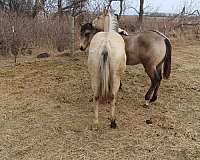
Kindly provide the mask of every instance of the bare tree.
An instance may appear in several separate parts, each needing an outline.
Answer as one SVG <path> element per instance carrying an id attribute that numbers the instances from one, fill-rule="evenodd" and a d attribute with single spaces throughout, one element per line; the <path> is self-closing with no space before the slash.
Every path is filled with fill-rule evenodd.
<path id="1" fill-rule="evenodd" d="M 138 24 L 138 28 L 140 31 L 143 30 L 143 21 L 144 7 L 143 9 L 144 5 L 144 0 L 140 0 L 140 8 L 139 13 Z"/>
<path id="2" fill-rule="evenodd" d="M 72 56 L 75 52 L 75 20 L 77 16 L 84 12 L 83 7 L 84 9 L 85 3 L 88 1 L 86 0 L 67 0 L 67 2 L 68 2 L 66 7 L 62 8 L 63 12 L 67 13 L 69 15 L 69 19 L 68 17 L 70 23 L 68 24 L 70 24 L 71 36 L 71 48 Z"/>
<path id="3" fill-rule="evenodd" d="M 13 34 L 11 46 L 11 52 L 14 56 L 14 61 L 16 65 L 17 60 L 17 56 L 19 51 L 19 49 L 17 45 L 17 43 L 15 37 L 15 30 L 14 26 L 12 26 L 12 30 Z"/>
<path id="4" fill-rule="evenodd" d="M 85 11 L 83 9 L 87 0 L 67 0 L 66 5 L 66 6 L 62 8 L 63 12 L 65 12 L 71 15 L 71 16 L 75 17 L 82 13 L 83 12 Z"/>
<path id="5" fill-rule="evenodd" d="M 46 0 L 35 0 L 34 10 L 33 13 L 33 17 L 35 17 L 39 14 L 38 13 L 44 12 L 42 14 L 46 13 L 45 12 L 45 4 Z"/>
<path id="6" fill-rule="evenodd" d="M 118 19 L 120 19 L 122 14 L 123 8 L 123 1 L 125 0 L 109 0 L 109 2 L 107 6 L 107 9 L 109 9 L 111 5 L 112 2 L 115 1 L 119 1 L 120 3 L 120 9 L 118 17 Z"/>
<path id="7" fill-rule="evenodd" d="M 7 13 L 10 12 L 14 12 L 18 14 L 18 15 L 21 14 L 27 13 L 31 12 L 32 6 L 32 4 L 33 0 L 0 0 L 0 9 L 7 12 Z"/>

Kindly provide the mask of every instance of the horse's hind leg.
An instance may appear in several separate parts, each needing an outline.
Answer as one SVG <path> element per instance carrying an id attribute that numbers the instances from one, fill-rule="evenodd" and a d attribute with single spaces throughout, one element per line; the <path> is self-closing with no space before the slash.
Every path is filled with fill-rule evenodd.
<path id="1" fill-rule="evenodd" d="M 115 105 L 116 101 L 115 96 L 114 96 L 111 102 L 111 122 L 110 127 L 112 128 L 116 128 L 117 127 L 115 115 L 115 107 L 116 107 Z"/>
<path id="2" fill-rule="evenodd" d="M 94 109 L 94 118 L 92 128 L 93 129 L 95 130 L 99 128 L 99 122 L 98 115 L 98 111 L 100 103 L 100 99 L 98 98 L 100 98 L 99 95 L 98 90 L 96 86 L 96 85 L 95 81 L 96 82 L 93 78 L 92 81 L 92 90 L 94 91 L 93 102 L 94 107 L 93 105 Z"/>
<path id="3" fill-rule="evenodd" d="M 99 102 L 99 98 L 95 97 L 94 98 L 93 102 L 94 100 L 94 116 L 95 114 L 94 119 L 94 129 L 98 129 L 99 125 L 98 114 Z"/>
<path id="4" fill-rule="evenodd" d="M 115 128 L 117 127 L 115 113 L 116 104 L 115 106 L 116 100 L 116 96 L 120 86 L 120 77 L 119 77 L 116 75 L 114 75 L 113 78 L 114 81 L 113 82 L 112 88 L 111 103 L 111 120 L 110 118 L 111 122 L 110 126 L 111 128 Z"/>
<path id="5" fill-rule="evenodd" d="M 122 90 L 122 83 L 120 79 L 120 85 L 119 89 Z"/>
<path id="6" fill-rule="evenodd" d="M 149 67 L 146 66 L 145 69 L 146 73 L 147 73 L 151 80 L 151 85 L 145 96 L 146 104 L 147 105 L 149 105 L 149 103 L 152 97 L 152 95 L 154 91 L 155 90 L 158 83 L 159 81 L 160 83 L 160 77 L 157 71 L 156 67 L 153 66 Z"/>
<path id="7" fill-rule="evenodd" d="M 157 100 L 157 93 L 160 86 L 160 85 L 162 78 L 161 69 L 162 65 L 158 65 L 160 66 L 157 66 L 157 72 L 159 76 L 160 77 L 158 82 L 157 83 L 156 88 L 155 88 L 153 96 L 150 100 L 150 102 L 153 102 Z"/>

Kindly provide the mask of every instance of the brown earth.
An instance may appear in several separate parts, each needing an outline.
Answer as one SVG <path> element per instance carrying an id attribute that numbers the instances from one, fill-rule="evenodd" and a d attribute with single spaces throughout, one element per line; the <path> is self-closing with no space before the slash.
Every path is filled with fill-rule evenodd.
<path id="1" fill-rule="evenodd" d="M 128 66 L 125 75 L 122 80 L 123 84 L 123 88 L 119 93 L 117 101 L 117 117 L 118 129 L 113 129 L 109 128 L 109 122 L 110 108 L 105 106 L 100 107 L 100 129 L 97 131 L 90 130 L 93 117 L 93 113 L 92 102 L 88 101 L 92 98 L 92 93 L 86 64 L 87 60 L 87 55 L 80 53 L 72 58 L 53 56 L 49 58 L 41 60 L 35 59 L 36 55 L 21 57 L 18 59 L 19 63 L 16 67 L 10 60 L 0 60 L 0 160 L 27 160 L 46 159 L 50 160 L 73 159 L 97 159 L 108 160 L 112 159 L 157 160 L 196 160 L 200 159 L 200 42 L 188 42 L 174 43 L 172 72 L 170 80 L 163 80 L 160 88 L 158 101 L 149 108 L 144 108 L 144 96 L 149 86 L 149 80 L 142 67 L 143 66 Z M 145 121 L 150 117 L 153 123 L 149 126 Z"/>

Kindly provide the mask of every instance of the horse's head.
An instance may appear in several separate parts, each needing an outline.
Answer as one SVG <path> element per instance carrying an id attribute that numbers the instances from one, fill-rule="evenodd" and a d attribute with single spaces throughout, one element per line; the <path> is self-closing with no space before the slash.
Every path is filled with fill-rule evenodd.
<path id="1" fill-rule="evenodd" d="M 107 32 L 111 31 L 115 31 L 118 32 L 119 25 L 118 22 L 118 17 L 117 15 L 110 12 L 109 10 L 105 9 L 102 14 L 101 14 L 96 18 L 92 21 L 92 26 L 97 29 L 103 31 Z"/>
<path id="2" fill-rule="evenodd" d="M 92 21 L 92 26 L 97 29 L 100 30 L 102 30 L 103 31 L 105 26 L 106 25 L 104 24 L 109 22 L 109 16 L 108 12 L 110 12 L 106 9 L 104 9 L 104 11 Z"/>
<path id="3" fill-rule="evenodd" d="M 84 51 L 88 46 L 89 45 L 91 40 L 93 36 L 96 32 L 96 31 L 93 27 L 91 23 L 87 23 L 81 26 L 80 37 L 80 50 Z"/>

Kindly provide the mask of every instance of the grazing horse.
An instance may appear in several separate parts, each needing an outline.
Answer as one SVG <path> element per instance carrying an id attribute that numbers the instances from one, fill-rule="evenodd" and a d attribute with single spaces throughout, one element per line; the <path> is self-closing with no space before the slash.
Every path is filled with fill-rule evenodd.
<path id="1" fill-rule="evenodd" d="M 162 79 L 162 74 L 164 79 L 168 79 L 170 77 L 171 69 L 171 57 L 172 49 L 170 41 L 165 35 L 157 31 L 143 31 L 145 32 L 141 32 L 130 35 L 123 36 L 123 37 L 125 41 L 125 48 L 127 59 L 126 65 L 133 65 L 142 64 L 144 67 L 146 72 L 150 78 L 151 82 L 151 85 L 145 96 L 146 104 L 147 105 L 149 105 L 149 102 L 153 102 L 156 101 L 157 97 L 157 93 Z M 94 20 L 93 20 L 92 24 L 85 24 L 91 27 L 87 27 L 87 36 L 91 37 L 97 32 L 104 29 L 104 26 L 107 25 L 104 21 L 107 17 L 103 14 L 99 16 Z M 90 41 L 85 39 L 85 44 L 90 43 Z M 122 35 L 124 35 L 124 31 L 123 30 Z"/>
<path id="2" fill-rule="evenodd" d="M 111 128 L 116 128 L 115 109 L 116 96 L 119 89 L 120 83 L 120 77 L 123 73 L 125 71 L 126 65 L 125 43 L 121 35 L 116 32 L 116 29 L 118 29 L 118 23 L 117 18 L 108 11 L 105 16 L 108 16 L 105 20 L 107 25 L 105 27 L 105 32 L 98 32 L 98 29 L 94 29 L 92 25 L 88 23 L 81 27 L 81 36 L 80 49 L 85 50 L 90 43 L 86 43 L 91 40 L 89 48 L 88 63 L 88 70 L 90 74 L 91 80 L 92 89 L 94 93 L 94 97 L 95 109 L 94 108 L 95 116 L 94 123 L 97 128 L 98 126 L 98 108 L 100 104 L 110 103 L 111 107 Z"/>

